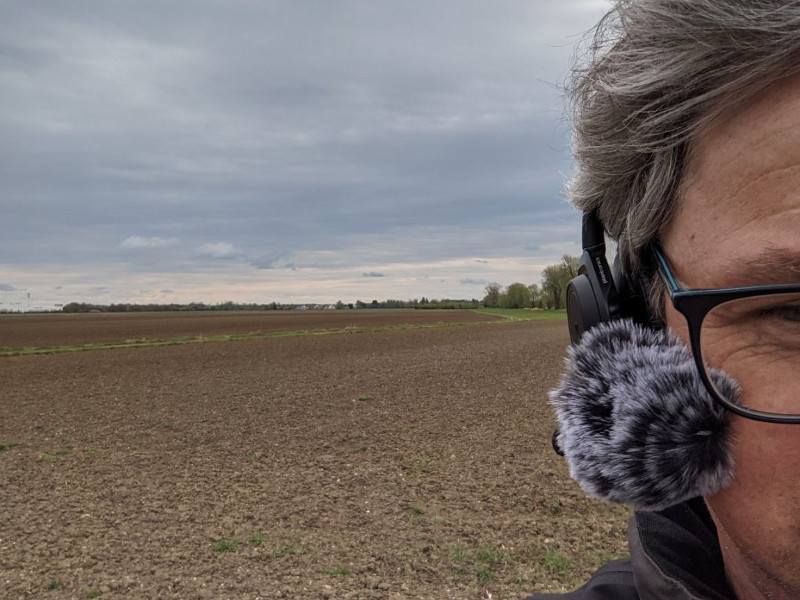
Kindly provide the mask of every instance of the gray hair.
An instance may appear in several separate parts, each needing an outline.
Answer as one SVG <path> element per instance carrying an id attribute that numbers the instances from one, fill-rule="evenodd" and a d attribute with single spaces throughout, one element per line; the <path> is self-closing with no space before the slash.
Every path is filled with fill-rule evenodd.
<path id="1" fill-rule="evenodd" d="M 572 102 L 574 172 L 569 188 L 570 199 L 581 211 L 596 210 L 609 236 L 618 242 L 620 260 L 625 271 L 631 273 L 640 268 L 642 249 L 667 227 L 676 209 L 694 139 L 720 114 L 798 70 L 800 63 L 800 0 L 618 0 L 597 27 L 589 43 L 587 62 L 575 65 L 569 91 Z"/>

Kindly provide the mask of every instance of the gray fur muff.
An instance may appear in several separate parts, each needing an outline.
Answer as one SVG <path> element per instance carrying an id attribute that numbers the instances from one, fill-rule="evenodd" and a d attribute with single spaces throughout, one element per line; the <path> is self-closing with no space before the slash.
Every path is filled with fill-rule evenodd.
<path id="1" fill-rule="evenodd" d="M 725 410 L 710 396 L 698 374 L 691 352 L 674 334 L 646 328 L 626 319 L 601 324 L 584 333 L 579 343 L 568 350 L 566 369 L 558 387 L 549 393 L 560 427 L 558 442 L 568 462 L 571 475 L 589 495 L 606 501 L 632 504 L 639 509 L 657 511 L 693 497 L 709 495 L 726 485 L 732 477 L 734 466 L 729 450 L 729 436 Z M 738 384 L 720 370 L 710 374 L 717 388 L 736 398 L 740 395 Z"/>

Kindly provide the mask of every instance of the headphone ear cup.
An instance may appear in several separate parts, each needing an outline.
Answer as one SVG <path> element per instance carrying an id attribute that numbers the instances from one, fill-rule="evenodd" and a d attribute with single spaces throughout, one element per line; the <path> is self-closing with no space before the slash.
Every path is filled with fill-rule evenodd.
<path id="1" fill-rule="evenodd" d="M 586 274 L 581 274 L 570 281 L 567 288 L 566 296 L 567 312 L 571 343 L 574 344 L 578 343 L 584 332 L 596 325 L 602 321 L 601 313 L 597 298 L 590 281 Z"/>

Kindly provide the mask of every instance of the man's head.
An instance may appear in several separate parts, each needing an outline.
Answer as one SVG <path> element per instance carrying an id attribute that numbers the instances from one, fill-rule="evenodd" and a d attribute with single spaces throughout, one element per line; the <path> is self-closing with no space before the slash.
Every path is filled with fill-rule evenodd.
<path id="1" fill-rule="evenodd" d="M 703 130 L 723 112 L 745 101 L 774 82 L 800 70 L 800 4 L 783 0 L 620 0 L 599 24 L 587 50 L 589 61 L 576 63 L 571 89 L 574 169 L 569 191 L 571 200 L 582 212 L 597 211 L 608 234 L 617 241 L 620 259 L 625 270 L 632 273 L 639 266 L 643 248 L 669 225 L 679 203 L 681 186 L 686 183 L 685 170 L 695 143 Z M 656 280 L 657 293 L 664 291 Z"/>
<path id="2" fill-rule="evenodd" d="M 633 272 L 638 268 L 644 247 L 659 238 L 679 282 L 690 289 L 756 285 L 762 281 L 742 281 L 743 265 L 779 266 L 778 278 L 787 283 L 800 283 L 800 234 L 800 3 L 758 0 L 632 0 L 621 2 L 600 26 L 591 63 L 578 72 L 573 90 L 576 170 L 571 188 L 572 200 L 583 210 L 597 210 L 610 236 L 618 240 L 622 263 Z M 706 499 L 718 528 L 728 575 L 741 598 L 800 598 L 800 428 L 730 416 L 736 474 L 730 486 Z M 795 401 L 800 392 L 800 358 L 785 357 L 795 367 L 774 372 L 775 361 L 764 361 L 758 346 L 734 346 L 722 339 L 708 359 L 716 367 L 735 373 L 744 397 L 765 404 Z M 666 302 L 665 323 L 688 343 L 687 321 Z M 786 327 L 800 328 L 795 316 L 786 319 Z M 663 287 L 658 288 L 657 308 L 663 306 Z M 783 256 L 779 264 L 766 258 Z"/>
<path id="3" fill-rule="evenodd" d="M 796 75 L 763 91 L 748 104 L 712 123 L 695 143 L 680 196 L 678 210 L 666 230 L 661 235 L 665 252 L 670 256 L 678 278 L 689 287 L 729 287 L 759 283 L 740 281 L 747 265 L 762 263 L 765 255 L 794 257 L 800 264 L 800 76 Z M 800 427 L 766 423 L 735 417 L 731 421 L 736 474 L 731 485 L 706 500 L 717 523 L 725 557 L 747 570 L 746 581 L 763 580 L 766 590 L 783 584 L 786 598 L 800 598 Z M 748 403 L 780 408 L 796 404 L 800 388 L 800 356 L 775 357 L 771 348 L 756 343 L 744 345 L 726 338 L 715 345 L 707 360 L 736 376 Z M 682 337 L 687 338 L 685 320 L 668 305 L 665 323 Z M 800 338 L 800 315 L 794 314 L 794 320 L 781 318 L 779 325 Z M 800 282 L 799 271 L 788 270 L 766 275 L 785 278 L 785 283 Z"/>

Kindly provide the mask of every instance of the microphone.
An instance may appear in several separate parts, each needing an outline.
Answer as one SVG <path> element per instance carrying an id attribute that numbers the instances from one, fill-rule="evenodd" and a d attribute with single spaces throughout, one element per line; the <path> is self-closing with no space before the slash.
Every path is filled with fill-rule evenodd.
<path id="1" fill-rule="evenodd" d="M 648 329 L 628 318 L 601 323 L 584 333 L 578 344 L 570 347 L 565 361 L 566 369 L 557 388 L 550 392 L 550 400 L 560 424 L 552 442 L 566 457 L 571 475 L 589 495 L 608 502 L 629 503 L 642 510 L 660 510 L 694 497 L 710 495 L 730 482 L 734 469 L 725 409 L 710 396 L 698 374 L 691 352 L 678 337 L 668 331 Z M 710 377 L 718 390 L 737 401 L 740 395 L 739 386 L 731 377 L 719 370 L 711 370 Z"/>

